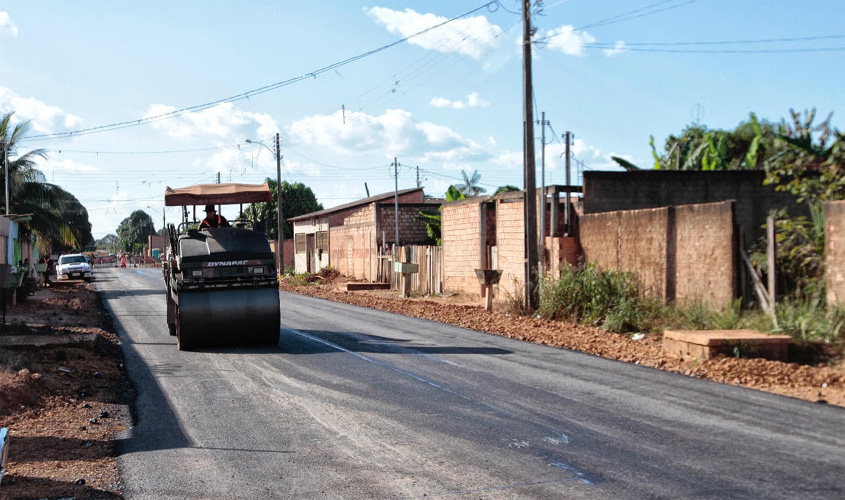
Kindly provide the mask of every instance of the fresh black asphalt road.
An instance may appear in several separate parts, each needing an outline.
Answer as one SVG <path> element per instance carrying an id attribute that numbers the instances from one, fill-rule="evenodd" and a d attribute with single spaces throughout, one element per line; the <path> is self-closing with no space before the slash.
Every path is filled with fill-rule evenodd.
<path id="1" fill-rule="evenodd" d="M 431 498 L 540 499 L 742 498 L 845 499 L 845 410 L 686 377 L 578 353 L 526 343 L 432 322 L 291 294 L 282 294 L 281 342 L 273 348 L 237 347 L 180 352 L 166 330 L 164 286 L 158 269 L 97 269 L 95 282 L 121 336 L 129 375 L 137 390 L 135 426 L 119 442 L 119 462 L 127 499 L 246 498 L 427 499 Z"/>

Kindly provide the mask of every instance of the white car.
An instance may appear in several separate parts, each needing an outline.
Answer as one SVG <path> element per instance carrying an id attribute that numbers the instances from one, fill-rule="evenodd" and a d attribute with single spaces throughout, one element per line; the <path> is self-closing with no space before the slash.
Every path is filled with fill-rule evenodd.
<path id="1" fill-rule="evenodd" d="M 86 281 L 91 281 L 93 274 L 92 267 L 84 255 L 80 254 L 64 254 L 59 257 L 57 268 L 57 281 L 72 279 L 83 279 Z"/>

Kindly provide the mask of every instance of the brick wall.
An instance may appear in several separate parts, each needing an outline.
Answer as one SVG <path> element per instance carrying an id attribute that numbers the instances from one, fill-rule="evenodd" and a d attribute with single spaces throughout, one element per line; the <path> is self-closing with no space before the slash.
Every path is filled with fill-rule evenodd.
<path id="1" fill-rule="evenodd" d="M 599 214 L 585 215 L 580 218 L 580 244 L 583 250 L 585 263 L 594 263 L 603 269 L 620 270 L 621 266 L 619 245 L 620 245 L 619 233 L 621 226 L 621 212 L 608 212 Z"/>
<path id="2" fill-rule="evenodd" d="M 729 307 L 736 294 L 737 256 L 734 240 L 734 204 L 729 202 L 679 206 L 675 208 L 676 226 L 677 230 L 675 274 L 676 300 L 681 304 L 699 300 L 717 308 Z"/>
<path id="3" fill-rule="evenodd" d="M 825 203 L 825 239 L 826 280 L 828 304 L 834 304 L 838 302 L 845 304 L 845 200 Z"/>
<path id="4" fill-rule="evenodd" d="M 497 232 L 496 236 L 498 261 L 498 269 L 503 271 L 497 294 L 493 297 L 498 301 L 504 301 L 508 295 L 520 299 L 524 296 L 525 274 L 525 258 L 524 201 L 505 201 L 499 200 L 496 208 L 497 220 Z"/>
<path id="5" fill-rule="evenodd" d="M 555 279 L 559 278 L 562 267 L 567 265 L 576 266 L 579 264 L 580 254 L 580 246 L 577 238 L 573 237 L 546 237 L 545 239 L 549 254 L 549 266 L 547 270 L 548 275 Z"/>
<path id="6" fill-rule="evenodd" d="M 339 226 L 330 230 L 330 239 L 331 243 L 330 260 L 332 266 L 345 276 L 374 281 L 375 277 L 374 271 L 377 263 L 377 250 L 376 233 L 374 223 L 362 224 Z"/>
<path id="7" fill-rule="evenodd" d="M 580 218 L 580 242 L 586 262 L 596 264 L 601 268 L 637 273 L 644 294 L 668 302 L 686 303 L 695 300 L 702 300 L 717 308 L 728 307 L 736 292 L 737 265 L 734 232 L 734 203 L 726 202 L 630 211 L 622 211 L 585 215 Z"/>
<path id="8" fill-rule="evenodd" d="M 619 257 L 620 269 L 637 271 L 643 291 L 647 296 L 666 298 L 666 280 L 669 212 L 669 208 L 653 209 L 621 212 L 619 233 L 621 241 L 620 245 L 621 251 Z"/>
<path id="9" fill-rule="evenodd" d="M 445 291 L 479 294 L 480 286 L 474 270 L 479 268 L 481 264 L 480 248 L 481 244 L 481 203 L 469 201 L 459 201 L 443 204 L 441 213 L 442 217 L 441 237 L 442 241 L 443 263 L 443 282 Z"/>
<path id="10" fill-rule="evenodd" d="M 376 203 L 371 203 L 351 211 L 345 211 L 344 218 L 337 226 L 333 226 L 330 230 L 330 245 L 329 260 L 332 266 L 344 275 L 358 279 L 372 280 L 375 257 L 377 253 L 377 234 L 375 217 L 376 209 Z"/>
<path id="11" fill-rule="evenodd" d="M 650 170 L 634 172 L 604 172 L 592 171 L 584 172 L 584 213 L 591 214 L 624 210 L 632 210 L 736 200 L 736 220 L 745 233 L 747 245 L 766 235 L 764 227 L 768 213 L 773 209 L 786 208 L 791 216 L 809 215 L 806 204 L 798 203 L 793 195 L 775 190 L 773 186 L 764 186 L 765 173 L 761 171 L 656 171 Z"/>
<path id="12" fill-rule="evenodd" d="M 431 242 L 428 236 L 425 224 L 417 220 L 421 210 L 436 210 L 439 205 L 431 204 L 399 204 L 399 237 L 400 243 L 404 245 L 415 244 L 427 244 Z M 378 207 L 378 219 L 379 231 L 383 231 L 388 244 L 394 243 L 395 237 L 395 205 L 392 203 L 381 203 Z"/>

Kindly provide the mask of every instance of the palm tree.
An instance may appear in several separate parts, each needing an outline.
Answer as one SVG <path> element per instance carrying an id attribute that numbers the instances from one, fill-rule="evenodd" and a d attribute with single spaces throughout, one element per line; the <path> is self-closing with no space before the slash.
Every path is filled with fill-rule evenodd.
<path id="1" fill-rule="evenodd" d="M 17 156 L 18 143 L 30 129 L 29 122 L 21 122 L 12 126 L 13 111 L 0 117 L 0 158 L 5 158 L 8 163 L 8 180 L 4 169 L 0 175 L 2 179 L 0 197 L 4 210 L 6 203 L 5 195 L 7 181 L 8 185 L 10 213 L 31 214 L 31 220 L 21 225 L 21 232 L 23 237 L 30 233 L 37 235 L 42 246 L 41 250 L 46 251 L 52 241 L 77 249 L 80 242 L 80 231 L 73 227 L 64 220 L 62 210 L 71 200 L 76 200 L 73 196 L 57 186 L 46 183 L 46 179 L 42 172 L 35 167 L 38 158 L 46 158 L 46 149 L 36 149 Z"/>
<path id="2" fill-rule="evenodd" d="M 466 172 L 462 170 L 462 174 L 464 182 L 455 186 L 461 194 L 467 197 L 473 197 L 486 192 L 486 190 L 478 185 L 481 177 L 477 170 L 473 171 L 472 177 L 468 176 Z"/>

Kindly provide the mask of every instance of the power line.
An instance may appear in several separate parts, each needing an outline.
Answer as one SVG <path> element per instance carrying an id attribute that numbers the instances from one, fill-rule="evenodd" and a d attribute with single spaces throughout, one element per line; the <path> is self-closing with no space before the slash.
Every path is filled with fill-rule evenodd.
<path id="1" fill-rule="evenodd" d="M 774 38 L 750 40 L 733 40 L 711 41 L 675 42 L 624 42 L 626 46 L 675 46 L 698 45 L 720 45 L 743 44 L 774 43 L 799 42 L 807 41 L 837 39 L 844 39 L 845 35 L 820 35 L 816 36 L 789 37 L 781 38 Z M 586 45 L 598 46 L 602 45 L 610 47 L 615 46 L 615 42 L 592 42 Z"/>
<path id="2" fill-rule="evenodd" d="M 635 52 L 674 53 L 722 54 L 744 54 L 807 53 L 817 52 L 819 53 L 845 51 L 845 46 L 841 47 L 826 47 L 804 48 L 782 49 L 680 49 L 623 47 L 623 50 Z M 582 44 L 584 48 L 607 50 L 608 46 L 604 45 Z"/>
<path id="3" fill-rule="evenodd" d="M 580 30 L 608 25 L 646 16 L 673 9 L 686 5 L 697 2 L 702 0 L 688 0 L 682 3 L 654 10 L 648 10 L 656 7 L 665 4 L 677 1 L 678 0 L 663 0 L 658 2 L 614 16 L 598 21 L 577 27 L 564 32 L 557 33 L 534 40 L 532 43 L 540 43 L 553 38 Z"/>
<path id="4" fill-rule="evenodd" d="M 500 0 L 493 0 L 471 10 L 408 36 L 377 48 L 331 64 L 305 74 L 241 93 L 233 96 L 175 110 L 153 116 L 71 131 L 48 134 L 33 135 L 26 138 L 34 141 L 50 139 L 65 138 L 128 128 L 177 117 L 189 113 L 204 110 L 223 103 L 235 102 L 278 89 L 319 75 L 373 55 L 403 43 L 456 20 L 467 16 L 492 5 L 498 5 Z"/>
<path id="5" fill-rule="evenodd" d="M 239 143 L 230 145 L 192 149 L 167 150 L 157 151 L 96 151 L 84 150 L 62 149 L 55 150 L 57 154 L 68 153 L 90 154 L 99 155 L 146 155 L 169 154 L 211 151 L 235 147 L 239 148 L 246 143 Z"/>

